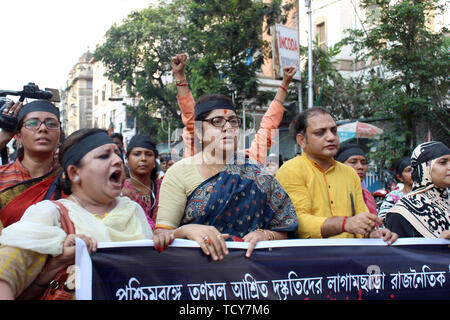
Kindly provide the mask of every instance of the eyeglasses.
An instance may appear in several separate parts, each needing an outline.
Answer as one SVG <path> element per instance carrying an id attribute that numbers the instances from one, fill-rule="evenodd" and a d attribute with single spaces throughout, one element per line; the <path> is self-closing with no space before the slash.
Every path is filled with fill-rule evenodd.
<path id="1" fill-rule="evenodd" d="M 205 119 L 202 121 L 208 122 L 214 126 L 215 127 L 224 127 L 227 122 L 232 126 L 230 127 L 240 127 L 241 123 L 241 119 L 240 118 L 235 116 L 233 117 L 227 118 L 229 119 L 219 116 L 209 119 Z"/>
<path id="2" fill-rule="evenodd" d="M 49 118 L 42 121 L 40 119 L 36 118 L 30 118 L 23 122 L 24 127 L 30 130 L 34 130 L 36 131 L 41 127 L 42 123 L 44 123 L 47 129 L 50 130 L 57 130 L 60 128 L 59 121 L 55 119 Z"/>

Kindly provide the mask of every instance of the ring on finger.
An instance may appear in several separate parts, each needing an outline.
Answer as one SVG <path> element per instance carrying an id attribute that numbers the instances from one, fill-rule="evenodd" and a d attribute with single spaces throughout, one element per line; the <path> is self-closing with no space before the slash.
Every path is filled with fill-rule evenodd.
<path id="1" fill-rule="evenodd" d="M 211 241 L 208 236 L 204 236 L 202 240 L 203 240 L 206 245 L 211 245 Z"/>
<path id="2" fill-rule="evenodd" d="M 4 111 L 5 113 L 9 113 L 9 109 L 6 109 L 5 107 Z"/>
<path id="3" fill-rule="evenodd" d="M 9 114 L 13 114 L 14 112 L 14 110 L 9 110 L 8 112 Z"/>

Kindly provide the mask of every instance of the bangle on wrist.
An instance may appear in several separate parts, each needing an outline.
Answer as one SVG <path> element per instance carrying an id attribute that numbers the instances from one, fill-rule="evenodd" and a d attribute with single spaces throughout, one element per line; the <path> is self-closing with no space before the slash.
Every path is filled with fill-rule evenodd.
<path id="1" fill-rule="evenodd" d="M 176 86 L 181 87 L 188 86 L 188 85 L 187 81 L 186 83 L 177 83 Z"/>
<path id="2" fill-rule="evenodd" d="M 267 237 L 269 241 L 275 239 L 275 236 L 273 232 L 268 230 L 260 229 L 255 230 L 263 233 L 264 233 Z"/>
<path id="3" fill-rule="evenodd" d="M 282 85 L 278 86 L 287 93 L 288 93 L 288 92 L 287 88 Z"/>
<path id="4" fill-rule="evenodd" d="M 175 83 L 178 85 L 179 84 L 181 84 L 188 81 L 187 80 L 186 78 L 182 78 L 184 79 L 176 80 L 175 79 Z"/>
<path id="5" fill-rule="evenodd" d="M 348 216 L 344 217 L 341 228 L 343 233 L 344 231 L 345 233 L 345 224 L 348 217 L 346 217 Z"/>

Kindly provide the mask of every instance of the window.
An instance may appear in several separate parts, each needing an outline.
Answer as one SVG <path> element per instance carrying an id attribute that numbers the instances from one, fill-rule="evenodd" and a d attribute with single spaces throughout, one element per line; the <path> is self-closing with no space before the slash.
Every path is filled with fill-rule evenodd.
<path id="1" fill-rule="evenodd" d="M 325 22 L 322 22 L 316 25 L 316 36 L 319 47 L 323 48 L 324 50 L 326 47 L 326 35 Z"/>

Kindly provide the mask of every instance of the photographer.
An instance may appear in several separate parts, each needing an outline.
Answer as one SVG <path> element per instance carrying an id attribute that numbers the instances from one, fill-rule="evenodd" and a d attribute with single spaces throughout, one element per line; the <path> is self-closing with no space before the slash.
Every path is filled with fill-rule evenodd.
<path id="1" fill-rule="evenodd" d="M 20 219 L 26 209 L 31 205 L 46 198 L 49 189 L 60 170 L 53 156 L 58 145 L 61 134 L 59 110 L 50 101 L 39 99 L 26 104 L 9 102 L 3 109 L 0 115 L 0 124 L 2 128 L 0 135 L 0 147 L 6 145 L 14 135 L 23 147 L 23 156 L 19 157 L 12 163 L 0 167 L 0 230 Z M 16 121 L 17 126 L 14 130 L 12 125 L 8 127 L 9 123 Z"/>
<path id="2" fill-rule="evenodd" d="M 0 106 L 1 108 L 1 103 L 4 102 L 4 107 L 0 109 L 1 110 L 2 109 L 1 113 L 0 111 L 0 116 L 6 118 L 17 117 L 17 114 L 20 109 L 23 105 L 24 104 L 20 101 L 14 103 L 14 101 L 1 101 L 0 99 Z M 0 150 L 3 150 L 7 145 L 10 140 L 14 137 L 15 133 L 14 131 L 8 131 L 3 128 L 0 132 Z"/>

